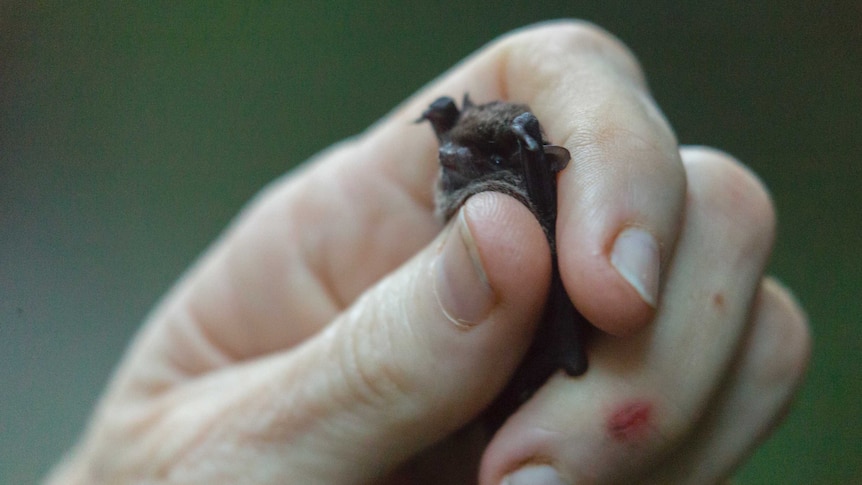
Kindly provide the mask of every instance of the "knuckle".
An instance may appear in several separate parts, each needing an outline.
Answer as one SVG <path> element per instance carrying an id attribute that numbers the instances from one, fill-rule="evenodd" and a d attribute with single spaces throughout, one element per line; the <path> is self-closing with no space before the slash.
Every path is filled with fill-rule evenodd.
<path id="1" fill-rule="evenodd" d="M 606 30 L 593 23 L 582 20 L 576 20 L 572 21 L 564 21 L 557 27 L 559 32 L 560 40 L 563 44 L 574 49 L 582 49 L 591 51 L 602 52 L 614 49 L 627 56 L 633 57 L 627 47 L 616 37 Z"/>
<path id="2" fill-rule="evenodd" d="M 781 368 L 784 370 L 783 374 L 787 380 L 794 381 L 800 380 L 804 374 L 810 360 L 812 343 L 810 333 L 807 325 L 803 319 L 797 318 L 789 318 L 785 323 L 783 337 L 784 335 L 784 344 L 781 351 L 783 356 Z"/>
<path id="3" fill-rule="evenodd" d="M 569 52 L 581 55 L 599 56 L 616 61 L 620 67 L 624 67 L 630 74 L 634 73 L 641 77 L 641 70 L 637 59 L 628 47 L 618 38 L 598 25 L 582 20 L 566 20 L 548 26 L 547 34 L 553 37 L 554 43 Z"/>
<path id="4" fill-rule="evenodd" d="M 559 61 L 563 59 L 602 59 L 600 64 L 617 70 L 626 78 L 634 79 L 642 86 L 646 86 L 645 77 L 636 56 L 621 40 L 606 30 L 588 21 L 573 19 L 567 19 L 540 23 L 517 31 L 504 38 L 500 44 L 520 66 L 530 66 L 526 70 L 533 75 L 550 74 L 557 75 L 560 68 L 569 64 Z M 586 65 L 581 62 L 575 62 L 574 65 Z"/>
<path id="5" fill-rule="evenodd" d="M 776 217 L 774 205 L 767 189 L 760 179 L 749 169 L 729 154 L 710 148 L 698 147 L 683 149 L 683 159 L 688 173 L 690 190 L 707 203 L 702 205 L 702 209 L 708 212 L 709 220 L 719 223 L 723 221 L 728 231 L 728 237 L 735 235 L 740 239 L 736 242 L 744 247 L 752 249 L 771 248 L 775 235 Z"/>
<path id="6" fill-rule="evenodd" d="M 804 375 L 810 360 L 812 341 L 807 321 L 802 310 L 795 301 L 788 290 L 773 279 L 767 279 L 764 286 L 766 305 L 764 319 L 765 330 L 768 334 L 767 338 L 762 339 L 766 347 L 762 364 L 758 366 L 761 381 L 772 385 L 787 386 L 799 382 Z"/>

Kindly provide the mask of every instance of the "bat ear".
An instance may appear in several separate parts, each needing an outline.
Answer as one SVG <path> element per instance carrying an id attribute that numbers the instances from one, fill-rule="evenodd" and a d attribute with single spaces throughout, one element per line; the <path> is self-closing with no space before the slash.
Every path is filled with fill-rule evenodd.
<path id="1" fill-rule="evenodd" d="M 557 145 L 544 145 L 543 147 L 545 155 L 545 158 L 550 168 L 554 173 L 562 171 L 567 165 L 571 158 L 570 152 L 564 147 Z"/>
<path id="2" fill-rule="evenodd" d="M 473 108 L 475 105 L 471 99 L 469 98 L 469 94 L 465 92 L 462 102 L 462 109 L 465 110 L 470 109 L 468 108 Z"/>
<path id="3" fill-rule="evenodd" d="M 460 113 L 453 99 L 449 97 L 440 97 L 432 103 L 429 107 L 416 122 L 418 123 L 427 120 L 431 123 L 436 135 L 439 139 L 453 127 L 460 117 Z"/>

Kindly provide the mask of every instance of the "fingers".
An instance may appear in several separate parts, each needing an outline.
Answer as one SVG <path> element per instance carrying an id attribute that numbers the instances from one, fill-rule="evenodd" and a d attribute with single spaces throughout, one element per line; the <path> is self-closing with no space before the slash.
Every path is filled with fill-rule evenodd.
<path id="1" fill-rule="evenodd" d="M 804 314 L 790 293 L 773 279 L 766 279 L 761 285 L 757 301 L 753 310 L 749 332 L 727 379 L 702 420 L 696 425 L 695 432 L 687 438 L 674 454 L 642 482 L 660 484 L 697 484 L 718 483 L 729 476 L 778 423 L 783 417 L 790 401 L 799 387 L 810 357 L 811 339 Z"/>
<path id="2" fill-rule="evenodd" d="M 749 326 L 749 332 L 725 383 L 701 421 L 696 424 L 695 432 L 674 448 L 674 452 L 656 464 L 649 465 L 650 472 L 627 483 L 658 484 L 701 484 L 722 483 L 776 424 L 783 416 L 788 404 L 799 387 L 810 357 L 811 341 L 804 314 L 787 290 L 768 277 L 761 285 Z M 534 466 L 526 468 L 521 472 L 521 478 L 537 480 L 522 483 L 536 483 L 542 475 L 560 478 L 560 473 L 549 467 Z M 519 484 L 516 477 L 511 480 L 510 485 Z"/>
<path id="3" fill-rule="evenodd" d="M 369 134 L 368 141 L 378 153 L 392 154 L 379 160 L 379 168 L 392 176 L 418 198 L 430 201 L 430 183 L 437 167 L 428 167 L 436 146 L 430 128 L 406 123 L 439 95 L 457 96 L 466 91 L 478 102 L 505 99 L 529 104 L 552 142 L 565 145 L 572 152 L 573 164 L 560 175 L 557 236 L 564 282 L 575 304 L 594 325 L 611 334 L 629 334 L 644 326 L 653 317 L 664 270 L 670 262 L 682 212 L 685 182 L 674 135 L 654 101 L 650 98 L 636 60 L 620 42 L 600 29 L 585 23 L 555 22 L 519 31 L 489 46 L 416 96 Z"/>
<path id="4" fill-rule="evenodd" d="M 557 375 L 504 425 L 487 450 L 482 465 L 482 484 L 498 483 L 508 473 L 525 464 L 551 464 L 570 484 L 594 480 L 626 484 L 685 439 L 692 427 L 706 412 L 707 404 L 727 374 L 746 331 L 750 310 L 773 239 L 774 217 L 769 199 L 761 184 L 739 164 L 719 152 L 701 149 L 684 150 L 689 187 L 685 219 L 655 321 L 650 327 L 627 339 L 599 336 L 592 347 L 590 371 L 576 381 Z"/>
<path id="5" fill-rule="evenodd" d="M 171 463 L 171 471 L 188 468 L 198 462 L 215 463 L 215 470 L 192 470 L 196 473 L 219 473 L 235 477 L 245 472 L 289 476 L 298 483 L 365 483 L 382 474 L 413 454 L 452 433 L 474 418 L 497 395 L 525 351 L 546 297 L 550 257 L 544 233 L 528 209 L 514 199 L 500 194 L 481 194 L 470 199 L 450 227 L 438 239 L 359 298 L 325 330 L 294 349 L 259 359 L 181 386 L 161 398 L 176 400 L 165 409 L 175 410 L 161 425 L 178 429 L 160 451 L 165 456 L 194 457 L 194 462 Z M 190 481 L 206 481 L 209 475 L 182 476 Z M 223 391 L 225 384 L 233 390 L 228 396 Z M 212 388 L 222 397 L 213 398 Z"/>

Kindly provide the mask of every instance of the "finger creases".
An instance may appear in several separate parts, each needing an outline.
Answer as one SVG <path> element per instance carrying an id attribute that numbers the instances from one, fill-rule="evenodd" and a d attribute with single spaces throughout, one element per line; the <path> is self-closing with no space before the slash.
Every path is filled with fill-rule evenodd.
<path id="1" fill-rule="evenodd" d="M 552 464 L 571 482 L 627 483 L 689 437 L 708 409 L 708 404 L 726 380 L 745 341 L 762 274 L 772 246 L 774 219 L 770 198 L 756 177 L 732 158 L 720 152 L 702 149 L 683 149 L 688 183 L 685 215 L 675 253 L 669 264 L 654 323 L 626 339 L 597 334 L 590 345 L 591 370 L 576 382 L 558 374 L 506 423 L 491 443 L 483 459 L 481 484 L 498 483 L 502 477 L 527 463 Z"/>
<path id="2" fill-rule="evenodd" d="M 324 330 L 294 349 L 262 359 L 252 371 L 256 377 L 236 390 L 240 404 L 228 405 L 230 412 L 220 417 L 218 426 L 241 425 L 243 438 L 267 449 L 291 449 L 279 461 L 285 470 L 302 470 L 311 483 L 353 483 L 371 480 L 457 430 L 476 417 L 505 384 L 530 343 L 533 330 L 542 311 L 550 273 L 550 255 L 544 233 L 529 211 L 512 197 L 491 193 L 472 196 L 444 232 L 420 253 L 363 294 Z M 244 423 L 253 420 L 253 432 Z"/>

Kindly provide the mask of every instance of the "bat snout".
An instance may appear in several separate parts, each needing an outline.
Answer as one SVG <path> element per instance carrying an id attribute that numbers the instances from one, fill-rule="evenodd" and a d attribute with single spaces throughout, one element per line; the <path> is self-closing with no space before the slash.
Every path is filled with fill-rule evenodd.
<path id="1" fill-rule="evenodd" d="M 442 166 L 447 169 L 457 171 L 461 171 L 462 168 L 467 166 L 473 158 L 469 148 L 462 146 L 458 146 L 449 142 L 442 145 L 439 150 L 439 159 Z"/>

